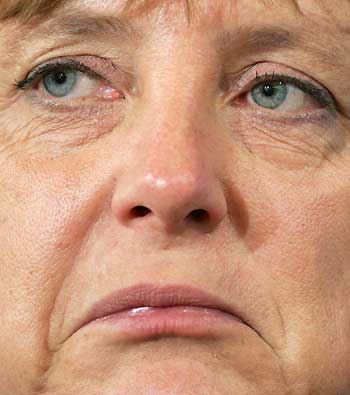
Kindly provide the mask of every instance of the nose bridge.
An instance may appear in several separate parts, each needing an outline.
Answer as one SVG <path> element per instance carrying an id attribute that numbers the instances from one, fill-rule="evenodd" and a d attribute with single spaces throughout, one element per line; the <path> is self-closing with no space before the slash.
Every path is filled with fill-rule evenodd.
<path id="1" fill-rule="evenodd" d="M 209 143 L 212 138 L 214 119 L 210 106 L 210 94 L 204 89 L 205 72 L 191 70 L 179 69 L 181 61 L 169 62 L 168 58 L 164 63 L 153 70 L 147 70 L 145 82 L 132 127 L 132 135 L 135 139 L 128 153 L 127 166 L 117 183 L 113 199 L 113 210 L 118 221 L 126 226 L 144 226 L 150 231 L 157 223 L 161 228 L 183 230 L 195 223 L 202 230 L 213 229 L 221 222 L 227 211 L 225 196 L 219 180 L 216 176 L 214 158 Z M 191 69 L 187 60 L 184 64 Z"/>
<path id="2" fill-rule="evenodd" d="M 148 57 L 140 61 L 139 69 L 139 73 L 142 77 L 141 88 L 143 96 L 149 98 L 148 102 L 161 103 L 162 109 L 168 107 L 178 111 L 185 110 L 182 114 L 193 114 L 200 105 L 203 114 L 203 105 L 208 105 L 212 100 L 217 92 L 217 88 L 219 84 L 220 74 L 221 69 L 218 54 L 210 39 L 199 33 L 188 35 L 179 33 L 174 41 L 172 34 L 162 36 L 162 45 L 152 42 L 147 50 L 149 51 Z"/>
<path id="3" fill-rule="evenodd" d="M 153 104 L 144 107 L 142 114 L 133 128 L 133 135 L 137 134 L 136 143 L 132 144 L 124 163 L 127 163 L 116 183 L 112 201 L 112 210 L 119 223 L 128 227 L 143 226 L 146 233 L 156 228 L 179 232 L 194 226 L 207 233 L 216 227 L 226 215 L 227 208 L 223 189 L 216 174 L 215 163 L 205 136 L 206 130 L 195 122 L 195 117 L 184 114 L 183 110 L 174 114 L 171 110 L 171 106 L 168 102 L 163 111 L 159 111 L 154 115 Z"/>
<path id="4" fill-rule="evenodd" d="M 187 179 L 192 178 L 197 179 L 209 165 L 209 158 L 206 152 L 209 148 L 209 141 L 213 140 L 215 117 L 212 94 L 215 89 L 211 89 L 214 84 L 208 84 L 208 69 L 196 72 L 186 62 L 169 59 L 153 69 L 148 70 L 135 123 L 135 128 L 141 149 L 137 154 L 143 156 L 143 163 L 151 170 L 157 168 L 157 175 L 170 178 L 172 174 L 177 176 L 172 180 L 180 180 L 179 173 L 188 175 Z"/>
<path id="5" fill-rule="evenodd" d="M 128 164 L 116 186 L 114 197 L 113 208 L 118 219 L 125 225 L 134 225 L 137 219 L 148 217 L 148 223 L 152 222 L 170 229 L 179 229 L 185 226 L 186 220 L 198 222 L 198 214 L 202 215 L 203 225 L 206 229 L 221 221 L 226 211 L 226 203 L 220 183 L 215 174 L 215 167 L 206 142 L 204 131 L 195 124 L 195 119 L 191 116 L 184 116 L 179 110 L 175 115 L 171 109 L 173 105 L 169 103 L 153 116 L 154 111 L 151 105 L 144 107 L 143 114 L 138 120 L 136 129 L 139 133 L 138 140 L 129 153 Z"/>
<path id="6" fill-rule="evenodd" d="M 206 140 L 210 138 L 206 131 L 200 125 L 201 122 L 200 117 L 196 117 L 196 111 L 191 103 L 180 103 L 173 99 L 163 100 L 160 108 L 156 102 L 146 108 L 143 120 L 139 124 L 138 130 L 141 132 L 139 136 L 143 154 L 143 162 L 152 168 L 156 167 L 159 173 L 170 176 L 172 173 L 178 175 L 180 170 L 186 173 L 194 174 L 204 165 L 203 161 L 207 145 Z M 207 125 L 211 121 L 207 120 Z"/>

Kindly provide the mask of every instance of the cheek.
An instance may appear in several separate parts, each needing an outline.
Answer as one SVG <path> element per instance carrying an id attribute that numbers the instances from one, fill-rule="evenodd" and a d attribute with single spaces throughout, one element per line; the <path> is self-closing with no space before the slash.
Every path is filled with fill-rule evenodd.
<path id="1" fill-rule="evenodd" d="M 270 288 L 284 320 L 285 331 L 288 335 L 288 347 L 286 355 L 299 355 L 302 363 L 298 362 L 298 369 L 306 371 L 312 367 L 316 370 L 333 377 L 348 377 L 350 363 L 349 356 L 350 348 L 349 339 L 350 315 L 349 299 L 350 279 L 350 208 L 349 189 L 336 184 L 335 178 L 328 177 L 326 182 L 319 184 L 319 188 L 300 188 L 296 204 L 284 205 L 287 210 L 279 238 L 271 248 L 269 254 L 273 263 L 270 269 Z"/>
<path id="2" fill-rule="evenodd" d="M 10 229 L 8 244 L 15 256 L 25 257 L 25 262 L 37 263 L 59 261 L 60 256 L 67 258 L 66 254 L 78 248 L 82 242 L 104 196 L 103 188 L 98 185 L 98 175 L 94 173 L 93 159 L 89 159 L 89 154 L 84 155 L 71 156 L 37 162 L 33 161 L 18 163 L 9 171 L 17 176 L 15 182 L 9 182 L 7 194 L 16 198 L 10 200 L 1 208 L 4 213 L 11 207 L 12 214 L 8 219 L 6 226 Z"/>
<path id="3" fill-rule="evenodd" d="M 303 276 L 310 270 L 310 276 L 328 281 L 334 280 L 337 275 L 350 269 L 348 265 L 350 254 L 349 242 L 350 232 L 350 207 L 349 190 L 347 186 L 343 187 L 331 182 L 331 177 L 320 186 L 301 187 L 295 199 L 295 203 L 290 205 L 286 214 L 284 243 L 285 251 L 304 258 L 304 262 L 300 261 L 302 265 L 299 270 L 291 269 L 291 276 L 298 277 L 298 273 Z"/>
<path id="4" fill-rule="evenodd" d="M 281 320 L 282 336 L 273 338 L 273 328 L 268 320 L 259 322 L 261 332 L 278 349 L 292 371 L 297 371 L 296 376 L 302 377 L 303 372 L 312 370 L 320 372 L 334 367 L 334 377 L 341 376 L 350 366 L 349 356 L 350 346 L 348 341 L 350 322 L 349 292 L 350 286 L 350 192 L 346 174 L 347 170 L 344 165 L 344 174 L 330 174 L 336 169 L 327 163 L 324 169 L 306 174 L 302 177 L 289 177 L 283 170 L 269 173 L 262 165 L 257 172 L 257 178 L 254 184 L 259 186 L 255 193 L 250 187 L 251 196 L 249 207 L 249 229 L 246 240 L 249 241 L 251 259 L 244 269 L 248 283 L 252 284 L 256 281 L 257 290 L 273 305 Z M 260 207 L 258 216 L 253 213 L 251 207 Z M 344 365 L 340 368 L 339 360 L 344 361 Z"/>
<path id="5" fill-rule="evenodd" d="M 348 127 L 339 120 L 333 118 L 325 109 L 312 119 L 307 120 L 280 116 L 273 116 L 247 110 L 236 111 L 227 114 L 229 128 L 234 131 L 234 137 L 244 150 L 248 152 L 253 156 L 262 160 L 267 164 L 274 166 L 275 171 L 283 170 L 298 173 L 304 173 L 306 169 L 318 169 L 327 160 L 332 160 L 335 155 L 339 155 L 346 147 L 348 140 Z"/>
<path id="6" fill-rule="evenodd" d="M 315 339 L 334 337 L 336 332 L 339 340 L 346 331 L 349 313 L 347 305 L 350 283 L 350 207 L 349 190 L 344 176 L 335 177 L 325 171 L 316 176 L 305 177 L 304 182 L 286 187 L 286 183 L 269 180 L 269 190 L 265 195 L 270 197 L 271 206 L 266 208 L 265 218 L 268 223 L 274 216 L 276 227 L 272 236 L 254 252 L 258 275 L 265 280 L 266 287 L 274 298 L 284 319 L 286 330 L 293 338 L 293 333 L 299 335 L 305 332 L 306 326 L 310 333 L 301 337 L 307 339 L 312 335 Z M 334 322 L 338 324 L 336 329 Z M 340 317 L 341 312 L 345 313 Z"/>
<path id="7" fill-rule="evenodd" d="M 0 331 L 0 359 L 7 361 L 7 367 L 1 371 L 2 375 L 9 378 L 5 388 L 16 388 L 16 380 L 24 381 L 26 377 L 32 378 L 39 377 L 48 362 L 47 343 L 50 320 L 50 315 L 63 282 L 74 262 L 77 254 L 96 213 L 96 208 L 100 203 L 101 195 L 93 190 L 98 187 L 83 169 L 90 167 L 81 160 L 74 161 L 71 159 L 37 162 L 29 160 L 8 160 L 2 170 L 0 188 L 0 216 L 1 220 L 0 233 L 1 266 L 0 309 L 2 320 Z M 12 375 L 12 371 L 21 372 L 21 378 Z M 26 335 L 13 337 L 13 332 Z M 3 381 L 0 377 L 0 394 L 2 389 Z M 43 362 L 38 368 L 38 361 Z"/>
<path id="8" fill-rule="evenodd" d="M 339 274 L 350 270 L 348 263 L 350 258 L 350 247 L 349 243 L 350 233 L 350 193 L 348 187 L 330 183 L 331 177 L 315 185 L 309 177 L 305 177 L 303 182 L 286 188 L 286 184 L 278 183 L 281 187 L 269 182 L 269 190 L 265 196 L 269 196 L 270 206 L 266 208 L 265 219 L 267 223 L 274 224 L 272 235 L 257 252 L 259 259 L 266 259 L 270 257 L 271 274 L 277 278 L 281 275 L 293 283 L 292 287 L 308 287 L 313 284 L 319 288 L 321 283 L 333 281 Z"/>

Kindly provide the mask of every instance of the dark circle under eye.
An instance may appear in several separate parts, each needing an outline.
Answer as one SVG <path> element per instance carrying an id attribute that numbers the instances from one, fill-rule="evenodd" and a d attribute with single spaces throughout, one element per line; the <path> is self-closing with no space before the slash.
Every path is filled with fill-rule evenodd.
<path id="1" fill-rule="evenodd" d="M 47 73 L 43 80 L 43 83 L 45 88 L 49 94 L 55 97 L 64 97 L 70 94 L 74 89 L 76 85 L 77 79 L 77 71 L 70 69 L 61 69 L 59 70 L 55 70 Z"/>
<path id="2" fill-rule="evenodd" d="M 255 103 L 262 107 L 269 109 L 275 109 L 281 106 L 285 101 L 288 95 L 288 88 L 287 84 L 281 81 L 276 82 L 271 82 L 261 83 L 254 87 L 252 91 L 252 97 Z"/>

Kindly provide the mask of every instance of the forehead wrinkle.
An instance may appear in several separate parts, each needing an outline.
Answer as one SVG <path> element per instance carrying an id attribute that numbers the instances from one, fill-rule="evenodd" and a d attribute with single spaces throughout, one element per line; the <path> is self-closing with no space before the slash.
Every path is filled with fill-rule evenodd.
<path id="1" fill-rule="evenodd" d="M 67 0 L 0 0 L 0 20 L 13 17 L 17 17 L 23 21 L 26 22 L 41 14 L 46 14 L 63 5 L 66 3 L 68 4 Z M 197 9 L 201 2 L 200 0 L 174 0 L 168 3 L 166 0 L 122 0 L 126 2 L 122 8 L 125 11 L 131 11 L 139 13 L 143 13 L 163 4 L 172 4 L 175 2 L 181 2 L 185 5 L 187 14 L 190 15 Z M 272 10 L 281 4 L 281 0 L 255 0 L 268 9 Z M 303 11 L 304 5 L 301 0 L 284 0 L 287 2 L 301 15 L 305 15 L 304 10 Z M 231 0 L 232 3 L 238 4 L 241 0 Z M 209 0 L 204 0 L 203 3 L 207 3 Z M 317 7 L 322 6 L 317 3 Z M 324 2 L 321 0 L 314 0 L 317 1 Z"/>
<path id="2" fill-rule="evenodd" d="M 278 6 L 280 6 L 280 0 L 260 0 L 265 7 L 272 10 Z M 287 1 L 297 13 L 297 14 L 302 15 L 304 15 L 302 10 L 299 4 L 298 0 L 287 0 Z"/>
<path id="3" fill-rule="evenodd" d="M 17 18 L 25 23 L 30 22 L 37 17 L 42 16 L 46 16 L 51 12 L 67 3 L 67 0 L 0 0 L 0 21 L 11 18 Z M 166 0 L 125 0 L 125 3 L 122 8 L 121 14 L 142 14 L 153 9 L 158 6 L 167 4 Z M 175 0 L 184 2 L 186 14 L 190 15 L 192 9 L 194 9 L 194 3 L 199 0 Z"/>
<path id="4" fill-rule="evenodd" d="M 164 6 L 172 5 L 177 2 L 177 3 L 181 2 L 185 7 L 186 14 L 189 16 L 196 7 L 196 3 L 200 0 L 174 0 L 170 3 L 165 0 L 126 0 L 125 6 L 123 8 L 123 12 L 127 14 L 131 12 L 131 13 L 136 12 L 136 14 L 142 14 L 148 11 L 152 10 L 157 7 Z"/>

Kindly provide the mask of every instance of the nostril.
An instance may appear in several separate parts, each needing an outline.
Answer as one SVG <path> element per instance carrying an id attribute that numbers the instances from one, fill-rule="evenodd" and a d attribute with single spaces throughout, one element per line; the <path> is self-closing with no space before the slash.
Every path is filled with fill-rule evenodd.
<path id="1" fill-rule="evenodd" d="M 207 211 L 202 209 L 196 209 L 198 210 L 193 210 L 188 216 L 189 219 L 193 219 L 191 220 L 198 223 L 202 222 L 206 222 L 209 218 L 209 215 Z"/>
<path id="2" fill-rule="evenodd" d="M 131 217 L 133 218 L 144 217 L 150 214 L 151 214 L 151 210 L 146 207 L 142 206 L 135 206 L 131 211 Z"/>

